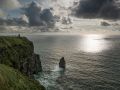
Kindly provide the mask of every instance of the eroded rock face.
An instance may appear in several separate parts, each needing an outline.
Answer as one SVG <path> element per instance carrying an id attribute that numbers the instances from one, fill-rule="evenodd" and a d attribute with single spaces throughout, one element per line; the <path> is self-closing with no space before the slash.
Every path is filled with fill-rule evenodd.
<path id="1" fill-rule="evenodd" d="M 64 58 L 63 56 L 60 60 L 59 65 L 59 67 L 65 69 L 66 65 L 66 63 Z"/>
<path id="2" fill-rule="evenodd" d="M 42 71 L 41 61 L 40 60 L 39 55 L 35 54 L 34 54 L 25 61 L 27 62 L 21 62 L 19 67 L 20 71 L 26 74 L 30 77 L 34 74 L 38 74 L 37 73 Z"/>
<path id="3" fill-rule="evenodd" d="M 42 71 L 42 68 L 40 59 L 39 55 L 35 54 L 34 52 L 34 48 L 33 43 L 26 38 L 24 37 L 0 37 L 0 63 L 3 64 L 4 64 L 19 70 L 20 71 L 24 74 L 25 74 L 30 77 L 34 76 L 33 75 L 33 74 L 37 74 L 38 72 Z"/>

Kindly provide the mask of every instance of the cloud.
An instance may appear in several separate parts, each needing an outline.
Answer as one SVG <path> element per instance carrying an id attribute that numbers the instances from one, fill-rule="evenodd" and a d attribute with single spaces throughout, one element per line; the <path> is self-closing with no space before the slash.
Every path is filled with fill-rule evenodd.
<path id="1" fill-rule="evenodd" d="M 15 9 L 21 7 L 21 5 L 18 0 L 0 0 L 0 8 L 2 9 L 6 9 L 10 10 L 11 9 Z"/>
<path id="2" fill-rule="evenodd" d="M 19 0 L 20 3 L 24 5 L 30 4 L 32 1 L 38 2 L 43 8 L 49 8 L 51 5 L 51 0 Z"/>
<path id="3" fill-rule="evenodd" d="M 25 15 L 21 15 L 21 18 L 22 20 L 27 22 L 28 24 L 29 22 L 28 17 Z"/>
<path id="4" fill-rule="evenodd" d="M 1 17 L 5 16 L 5 12 L 3 12 L 0 8 L 0 17 Z"/>
<path id="5" fill-rule="evenodd" d="M 53 14 L 52 14 L 50 9 L 45 9 L 41 10 L 41 8 L 38 2 L 31 2 L 31 4 L 27 7 L 22 10 L 24 10 L 26 15 L 28 18 L 30 26 L 38 26 L 42 25 L 47 24 L 47 25 L 52 24 L 54 25 L 55 24 L 51 22 L 55 21 L 53 20 L 54 18 L 53 19 Z"/>
<path id="6" fill-rule="evenodd" d="M 78 7 L 75 9 L 75 15 L 79 17 L 90 18 L 100 18 L 115 19 L 120 18 L 120 10 L 119 6 L 120 6 L 117 1 L 118 0 L 80 0 L 79 3 Z"/>

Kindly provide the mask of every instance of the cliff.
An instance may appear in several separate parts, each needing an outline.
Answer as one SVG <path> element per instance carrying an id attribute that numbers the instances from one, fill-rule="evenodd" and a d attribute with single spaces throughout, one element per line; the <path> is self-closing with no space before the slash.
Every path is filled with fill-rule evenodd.
<path id="1" fill-rule="evenodd" d="M 34 48 L 33 43 L 26 38 L 24 37 L 6 37 L 2 36 L 1 38 L 0 36 L 0 63 L 3 64 L 4 64 L 19 70 L 20 71 L 24 74 L 28 75 L 29 77 L 33 75 L 34 74 L 38 73 L 38 72 L 42 71 L 41 62 L 39 57 L 40 56 L 34 53 Z"/>
<path id="2" fill-rule="evenodd" d="M 43 86 L 38 83 L 38 82 L 34 80 L 29 78 L 29 77 L 33 77 L 33 74 L 37 74 L 38 72 L 42 71 L 41 61 L 40 60 L 39 55 L 35 54 L 34 52 L 34 48 L 33 43 L 26 38 L 25 37 L 15 36 L 7 37 L 9 36 L 0 36 L 0 90 L 45 90 Z"/>
<path id="3" fill-rule="evenodd" d="M 37 81 L 30 79 L 27 77 L 23 75 L 18 71 L 12 68 L 5 65 L 0 64 L 0 90 L 45 90 L 43 86 L 38 83 Z"/>

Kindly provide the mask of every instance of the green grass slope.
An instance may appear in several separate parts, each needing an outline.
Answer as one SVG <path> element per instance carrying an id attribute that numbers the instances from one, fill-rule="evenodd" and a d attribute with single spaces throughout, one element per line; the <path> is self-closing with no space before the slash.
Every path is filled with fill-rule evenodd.
<path id="1" fill-rule="evenodd" d="M 17 68 L 19 68 L 19 63 L 21 62 L 25 62 L 28 57 L 32 56 L 33 52 L 34 52 L 34 48 L 32 42 L 30 42 L 27 38 L 23 37 L 15 37 L 5 36 L 1 36 L 0 39 L 0 63 L 1 63 Z"/>
<path id="2" fill-rule="evenodd" d="M 43 86 L 38 83 L 37 81 L 29 79 L 29 78 L 23 75 L 18 71 L 12 68 L 2 64 L 0 64 L 0 90 L 45 90 Z"/>
<path id="3" fill-rule="evenodd" d="M 41 71 L 42 71 L 41 61 L 40 60 L 39 55 L 35 54 L 34 52 L 34 48 L 33 43 L 26 38 L 26 37 L 10 36 L 0 36 L 0 64 L 4 64 L 14 68 L 29 76 L 33 76 L 32 75 L 37 73 Z"/>

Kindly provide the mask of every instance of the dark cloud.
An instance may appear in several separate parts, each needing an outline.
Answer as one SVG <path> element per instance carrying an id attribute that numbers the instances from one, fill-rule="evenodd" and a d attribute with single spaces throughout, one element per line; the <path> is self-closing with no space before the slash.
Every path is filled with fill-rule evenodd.
<path id="1" fill-rule="evenodd" d="M 52 21 L 54 18 L 50 10 L 51 9 L 44 9 L 41 13 L 40 17 L 46 22 Z"/>
<path id="2" fill-rule="evenodd" d="M 41 10 L 41 8 L 37 2 L 32 2 L 28 7 L 24 9 L 26 16 L 28 17 L 30 26 L 34 26 L 47 25 L 52 23 L 55 24 L 53 23 L 54 19 L 53 16 L 50 10 L 51 9 L 45 9 Z"/>
<path id="3" fill-rule="evenodd" d="M 90 18 L 103 18 L 112 19 L 116 19 L 120 17 L 120 9 L 118 3 L 117 5 L 117 0 L 80 0 L 79 3 L 78 7 L 75 9 L 75 15 L 79 17 Z"/>

